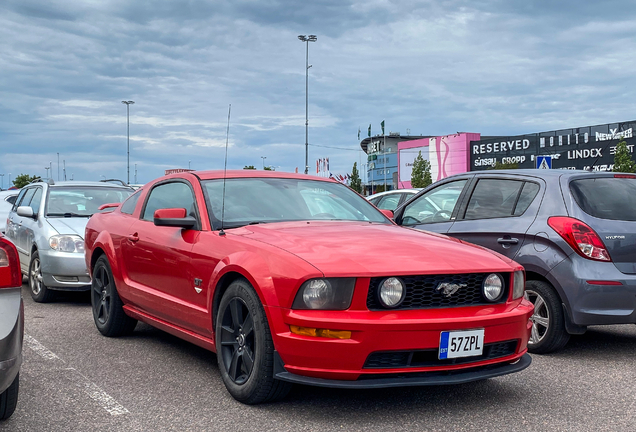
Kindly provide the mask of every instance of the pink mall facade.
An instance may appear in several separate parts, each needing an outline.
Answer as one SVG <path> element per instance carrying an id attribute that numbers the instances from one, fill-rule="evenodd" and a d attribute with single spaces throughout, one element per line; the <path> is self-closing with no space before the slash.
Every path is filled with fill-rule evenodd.
<path id="1" fill-rule="evenodd" d="M 431 163 L 431 174 L 433 182 L 437 181 L 452 175 L 466 172 L 470 170 L 470 141 L 480 141 L 480 133 L 458 133 L 444 136 L 438 136 L 399 142 L 397 146 L 398 158 L 398 189 L 411 188 L 411 177 L 413 162 L 420 152 L 423 158 Z"/>

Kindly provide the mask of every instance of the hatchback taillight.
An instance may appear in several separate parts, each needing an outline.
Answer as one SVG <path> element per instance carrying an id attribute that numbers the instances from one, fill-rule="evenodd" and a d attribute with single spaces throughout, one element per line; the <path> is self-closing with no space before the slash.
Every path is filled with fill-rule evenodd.
<path id="1" fill-rule="evenodd" d="M 601 261 L 611 261 L 610 255 L 601 239 L 593 229 L 583 222 L 577 219 L 569 217 L 549 217 L 548 223 L 578 254 L 585 258 Z"/>
<path id="2" fill-rule="evenodd" d="M 21 287 L 21 271 L 17 251 L 14 245 L 4 237 L 0 237 L 0 289 L 4 288 Z"/>
<path id="3" fill-rule="evenodd" d="M 616 174 L 615 173 L 614 178 L 623 178 L 636 179 L 636 175 L 632 174 Z"/>

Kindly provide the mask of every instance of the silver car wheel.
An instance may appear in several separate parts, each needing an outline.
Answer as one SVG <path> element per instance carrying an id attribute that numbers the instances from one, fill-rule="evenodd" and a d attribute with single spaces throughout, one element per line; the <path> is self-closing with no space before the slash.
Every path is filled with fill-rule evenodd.
<path id="1" fill-rule="evenodd" d="M 534 307 L 534 312 L 530 319 L 532 323 L 531 335 L 530 336 L 529 345 L 537 344 L 542 341 L 548 332 L 550 321 L 550 313 L 544 298 L 538 293 L 532 290 L 527 289 L 524 296 L 529 301 L 533 303 Z"/>
<path id="2" fill-rule="evenodd" d="M 34 258 L 31 264 L 29 279 L 30 281 L 30 287 L 33 293 L 36 297 L 40 292 L 42 288 L 42 281 L 41 266 L 39 258 Z"/>

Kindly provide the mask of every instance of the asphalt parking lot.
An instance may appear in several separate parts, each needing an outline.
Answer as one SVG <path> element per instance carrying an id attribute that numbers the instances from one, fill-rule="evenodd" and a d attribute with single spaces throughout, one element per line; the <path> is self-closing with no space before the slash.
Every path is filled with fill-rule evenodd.
<path id="1" fill-rule="evenodd" d="M 204 431 L 316 431 L 339 430 L 381 431 L 548 430 L 636 430 L 636 410 L 636 325 L 595 327 L 582 336 L 574 337 L 563 351 L 549 356 L 533 356 L 533 364 L 521 373 L 459 386 L 352 391 L 297 386 L 283 402 L 250 407 L 236 402 L 226 391 L 219 376 L 214 354 L 140 323 L 132 337 L 113 339 L 102 337 L 94 327 L 88 294 L 64 294 L 53 304 L 35 304 L 24 285 L 26 331 L 18 407 L 12 418 L 0 425 L 0 430 L 15 431 Z"/>

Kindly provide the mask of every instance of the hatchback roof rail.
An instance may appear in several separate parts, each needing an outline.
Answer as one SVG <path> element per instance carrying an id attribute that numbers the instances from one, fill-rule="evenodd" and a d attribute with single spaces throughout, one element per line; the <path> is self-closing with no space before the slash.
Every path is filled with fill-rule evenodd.
<path id="1" fill-rule="evenodd" d="M 131 187 L 130 185 L 126 183 L 119 179 L 103 179 L 99 181 L 102 182 L 111 182 L 120 183 L 122 186 Z"/>
<path id="2" fill-rule="evenodd" d="M 44 179 L 43 179 L 40 177 L 37 178 L 32 180 L 29 184 L 41 182 L 47 183 L 50 185 L 54 185 L 55 183 L 53 179 L 52 178 Z"/>

